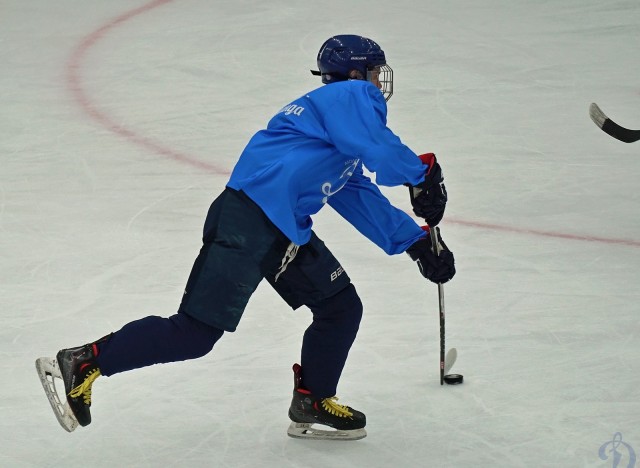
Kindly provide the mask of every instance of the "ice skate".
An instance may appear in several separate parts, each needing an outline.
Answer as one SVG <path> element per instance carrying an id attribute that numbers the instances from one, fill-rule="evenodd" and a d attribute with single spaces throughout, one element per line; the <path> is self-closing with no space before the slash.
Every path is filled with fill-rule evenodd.
<path id="1" fill-rule="evenodd" d="M 289 413 L 289 417 L 292 422 L 288 429 L 288 435 L 295 438 L 327 440 L 357 440 L 366 437 L 366 418 L 364 414 L 347 406 L 340 405 L 336 402 L 339 398 L 335 397 L 320 399 L 315 397 L 301 385 L 301 366 L 296 363 L 293 367 L 294 375 L 294 384 L 293 397 Z M 327 429 L 317 427 L 324 425 Z"/>
<path id="2" fill-rule="evenodd" d="M 97 355 L 97 343 L 92 343 L 83 346 L 60 350 L 54 359 L 44 357 L 36 360 L 36 368 L 46 394 L 58 421 L 63 428 L 69 432 L 74 431 L 78 425 L 85 426 L 91 423 L 91 416 L 90 412 L 92 383 L 101 375 L 95 359 Z M 64 399 L 58 391 L 56 381 L 64 386 Z"/>

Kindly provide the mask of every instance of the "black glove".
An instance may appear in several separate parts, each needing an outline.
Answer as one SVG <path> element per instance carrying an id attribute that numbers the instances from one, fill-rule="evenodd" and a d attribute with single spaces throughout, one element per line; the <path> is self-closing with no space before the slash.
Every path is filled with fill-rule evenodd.
<path id="1" fill-rule="evenodd" d="M 443 182 L 442 170 L 433 153 L 428 153 L 419 156 L 422 162 L 429 165 L 429 169 L 425 176 L 424 181 L 417 185 L 409 187 L 411 203 L 416 216 L 423 218 L 430 227 L 436 226 L 441 220 L 444 214 L 446 204 L 448 199 L 446 189 Z"/>
<path id="2" fill-rule="evenodd" d="M 426 237 L 420 239 L 410 246 L 406 251 L 412 260 L 416 261 L 422 275 L 429 280 L 435 283 L 445 283 L 454 277 L 456 272 L 455 267 L 455 262 L 453 254 L 440 238 L 440 254 L 436 255 L 433 250 L 429 231 Z"/>

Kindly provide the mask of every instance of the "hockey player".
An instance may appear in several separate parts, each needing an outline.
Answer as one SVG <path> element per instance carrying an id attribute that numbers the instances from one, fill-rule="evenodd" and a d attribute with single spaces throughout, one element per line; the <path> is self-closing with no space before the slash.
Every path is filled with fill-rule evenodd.
<path id="1" fill-rule="evenodd" d="M 323 85 L 282 107 L 263 129 L 253 136 L 242 153 L 223 192 L 212 203 L 204 224 L 203 246 L 193 266 L 178 312 L 167 318 L 150 316 L 128 323 L 119 330 L 84 346 L 61 349 L 55 359 L 39 358 L 36 363 L 44 388 L 60 423 L 68 431 L 91 423 L 92 384 L 100 375 L 109 376 L 150 365 L 198 358 L 208 353 L 225 332 L 234 332 L 252 293 L 264 278 L 294 310 L 304 305 L 312 311 L 312 321 L 303 336 L 300 363 L 294 365 L 294 387 L 289 416 L 292 421 L 288 433 L 294 437 L 358 439 L 365 436 L 365 414 L 335 401 L 336 388 L 361 320 L 362 303 L 344 268 L 312 230 L 312 216 L 327 204 L 388 255 L 406 252 L 417 262 L 422 275 L 432 282 L 446 282 L 455 275 L 454 257 L 444 244 L 439 256 L 431 250 L 430 230 L 421 228 L 409 215 L 391 205 L 372 181 L 363 173 L 363 166 L 375 174 L 377 184 L 385 186 L 409 185 L 413 210 L 433 228 L 442 218 L 447 200 L 441 169 L 433 154 L 416 155 L 386 126 L 387 102 L 393 91 L 393 72 L 377 42 L 355 35 L 339 35 L 326 40 L 316 58 Z M 66 396 L 62 398 L 55 393 L 54 378 L 63 379 Z M 312 424 L 328 426 L 334 430 L 322 431 Z"/>

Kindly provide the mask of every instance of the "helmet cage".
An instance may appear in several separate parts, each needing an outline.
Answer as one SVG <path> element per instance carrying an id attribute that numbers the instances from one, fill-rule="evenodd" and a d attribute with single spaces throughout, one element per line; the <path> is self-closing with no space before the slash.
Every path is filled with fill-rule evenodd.
<path id="1" fill-rule="evenodd" d="M 389 101 L 393 93 L 393 70 L 389 65 L 385 64 L 383 65 L 375 66 L 367 69 L 367 75 L 366 80 L 371 82 L 379 88 L 385 99 L 385 101 Z"/>

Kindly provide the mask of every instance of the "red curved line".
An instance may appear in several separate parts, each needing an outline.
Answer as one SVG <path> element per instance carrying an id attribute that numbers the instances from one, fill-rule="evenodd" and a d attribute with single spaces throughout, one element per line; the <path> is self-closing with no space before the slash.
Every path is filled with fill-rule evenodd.
<path id="1" fill-rule="evenodd" d="M 86 114 L 110 131 L 139 146 L 178 162 L 192 166 L 205 171 L 221 175 L 229 175 L 229 171 L 213 164 L 207 163 L 169 148 L 149 138 L 143 136 L 111 119 L 108 115 L 99 109 L 83 89 L 81 74 L 83 61 L 89 50 L 108 33 L 118 26 L 136 16 L 173 1 L 174 0 L 154 0 L 144 5 L 124 13 L 108 22 L 84 38 L 72 53 L 66 65 L 66 82 L 74 99 Z"/>
<path id="2" fill-rule="evenodd" d="M 567 234 L 549 231 L 525 228 L 518 228 L 495 224 L 467 221 L 448 218 L 446 221 L 447 224 L 455 224 L 459 225 L 492 230 L 532 235 L 544 237 L 590 242 L 595 242 L 613 245 L 621 245 L 633 247 L 640 247 L 640 241 L 624 239 L 606 238 L 594 236 Z"/>

